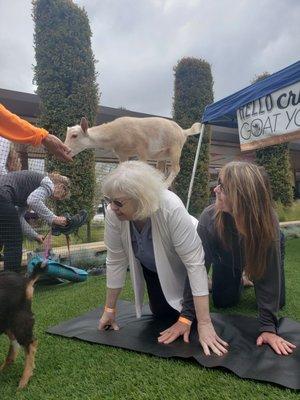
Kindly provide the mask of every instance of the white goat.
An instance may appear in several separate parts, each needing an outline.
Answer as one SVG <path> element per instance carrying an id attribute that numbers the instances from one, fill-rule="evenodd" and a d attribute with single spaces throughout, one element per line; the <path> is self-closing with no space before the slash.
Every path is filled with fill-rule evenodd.
<path id="1" fill-rule="evenodd" d="M 158 161 L 158 168 L 162 170 L 163 162 L 170 160 L 171 164 L 170 173 L 166 181 L 169 187 L 180 170 L 179 162 L 182 148 L 188 136 L 200 133 L 201 123 L 194 123 L 190 129 L 183 130 L 176 122 L 167 119 L 156 117 L 143 118 L 123 117 L 117 119 L 111 122 L 89 128 L 87 119 L 83 117 L 80 124 L 72 127 L 68 127 L 66 137 L 65 144 L 72 150 L 72 154 L 75 155 L 86 149 L 99 148 L 112 150 L 118 157 L 120 162 L 128 160 L 131 157 L 137 156 L 141 161 L 154 160 Z"/>

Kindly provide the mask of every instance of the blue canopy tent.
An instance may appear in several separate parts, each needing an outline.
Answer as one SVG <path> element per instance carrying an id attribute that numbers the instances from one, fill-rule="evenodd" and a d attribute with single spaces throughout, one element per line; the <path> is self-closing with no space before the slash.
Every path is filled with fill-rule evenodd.
<path id="1" fill-rule="evenodd" d="M 236 111 L 241 107 L 250 102 L 260 98 L 292 84 L 300 81 L 300 61 L 299 61 L 273 74 L 268 77 L 249 86 L 225 98 L 207 106 L 202 119 L 203 124 L 217 125 L 226 127 L 237 128 L 237 124 Z"/>
<path id="2" fill-rule="evenodd" d="M 292 84 L 300 81 L 300 61 L 297 62 L 271 75 L 263 80 L 257 82 L 225 98 L 207 106 L 202 117 L 202 127 L 199 139 L 188 195 L 186 208 L 188 209 L 191 195 L 196 168 L 197 164 L 205 125 L 214 125 L 231 128 L 238 128 L 237 117 L 236 113 L 239 108 L 251 102 Z"/>

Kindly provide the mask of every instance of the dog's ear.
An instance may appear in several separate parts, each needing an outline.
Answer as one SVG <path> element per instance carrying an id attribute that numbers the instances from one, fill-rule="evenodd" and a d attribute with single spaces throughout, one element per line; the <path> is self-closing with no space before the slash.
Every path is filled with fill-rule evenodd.
<path id="1" fill-rule="evenodd" d="M 88 120 L 84 117 L 81 118 L 80 126 L 83 132 L 86 134 L 88 129 Z"/>

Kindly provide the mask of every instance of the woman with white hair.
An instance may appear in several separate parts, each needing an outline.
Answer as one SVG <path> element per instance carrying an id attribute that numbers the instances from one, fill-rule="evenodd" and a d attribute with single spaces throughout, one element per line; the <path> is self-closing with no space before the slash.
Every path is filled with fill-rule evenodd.
<path id="1" fill-rule="evenodd" d="M 170 316 L 177 320 L 173 325 L 161 333 L 158 339 L 160 343 L 170 343 L 182 335 L 185 342 L 189 342 L 189 335 L 195 311 L 200 342 L 206 355 L 210 355 L 210 350 L 219 355 L 226 353 L 228 345 L 216 334 L 210 318 L 209 309 L 207 275 L 204 263 L 204 254 L 199 236 L 197 234 L 197 220 L 189 215 L 180 199 L 166 188 L 163 175 L 156 169 L 140 161 L 128 161 L 121 164 L 105 178 L 102 188 L 108 205 L 105 224 L 105 243 L 107 247 L 107 291 L 105 309 L 99 321 L 99 330 L 110 327 L 115 330 L 119 329 L 115 321 L 117 300 L 125 282 L 127 268 L 129 264 L 134 293 L 137 318 L 141 317 L 144 287 L 144 282 L 146 283 L 151 311 L 157 318 Z M 192 293 L 192 299 L 183 293 L 189 293 L 189 285 Z"/>

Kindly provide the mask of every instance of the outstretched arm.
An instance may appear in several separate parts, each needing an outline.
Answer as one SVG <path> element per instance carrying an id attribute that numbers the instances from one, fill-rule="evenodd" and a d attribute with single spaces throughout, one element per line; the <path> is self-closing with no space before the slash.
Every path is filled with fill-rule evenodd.
<path id="1" fill-rule="evenodd" d="M 30 144 L 34 146 L 44 145 L 48 151 L 61 161 L 71 161 L 72 159 L 70 155 L 71 150 L 67 146 L 62 143 L 60 139 L 55 136 L 48 133 L 45 129 L 36 127 L 25 120 L 19 117 L 8 110 L 0 103 L 0 135 L 5 138 L 13 142 L 25 144 Z"/>

